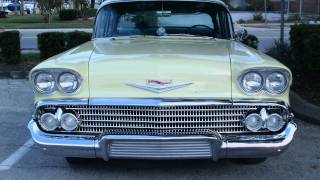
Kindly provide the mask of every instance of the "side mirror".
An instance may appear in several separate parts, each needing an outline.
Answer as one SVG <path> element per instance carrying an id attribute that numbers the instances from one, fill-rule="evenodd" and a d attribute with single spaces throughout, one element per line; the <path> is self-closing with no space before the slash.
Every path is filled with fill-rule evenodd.
<path id="1" fill-rule="evenodd" d="M 245 39 L 248 35 L 248 33 L 246 29 L 240 29 L 236 31 L 235 34 L 235 38 L 236 40 L 242 42 L 240 41 L 244 41 L 242 40 Z"/>

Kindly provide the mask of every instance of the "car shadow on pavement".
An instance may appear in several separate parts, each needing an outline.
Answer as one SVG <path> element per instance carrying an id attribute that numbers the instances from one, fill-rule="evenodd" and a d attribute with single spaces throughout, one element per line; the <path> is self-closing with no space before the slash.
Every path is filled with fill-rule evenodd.
<path id="1" fill-rule="evenodd" d="M 84 169 L 88 169 L 88 167 L 96 169 L 102 169 L 110 171 L 123 171 L 123 169 L 140 170 L 160 169 L 164 170 L 169 169 L 179 169 L 183 170 L 192 169 L 192 170 L 199 169 L 220 169 L 224 167 L 228 167 L 232 164 L 236 165 L 238 162 L 233 160 L 227 159 L 222 159 L 218 161 L 206 160 L 121 160 L 121 159 L 105 161 L 101 159 L 78 159 L 76 163 L 69 164 L 71 168 L 77 170 Z"/>

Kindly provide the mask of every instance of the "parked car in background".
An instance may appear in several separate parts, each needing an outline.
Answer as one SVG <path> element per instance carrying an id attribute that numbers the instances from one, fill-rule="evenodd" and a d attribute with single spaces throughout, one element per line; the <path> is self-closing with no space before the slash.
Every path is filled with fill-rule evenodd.
<path id="1" fill-rule="evenodd" d="M 237 41 L 233 28 L 232 20 L 226 5 L 221 0 L 149 0 L 143 1 L 109 0 L 101 4 L 96 19 L 92 41 L 86 43 L 42 62 L 31 71 L 30 77 L 35 93 L 35 109 L 33 117 L 28 126 L 34 140 L 48 152 L 67 157 L 72 161 L 72 157 L 113 159 L 118 158 L 149 159 L 194 159 L 206 158 L 217 160 L 223 158 L 240 158 L 248 162 L 261 162 L 268 157 L 278 155 L 288 147 L 294 136 L 296 129 L 289 103 L 289 93 L 292 76 L 289 69 L 274 59 Z"/>

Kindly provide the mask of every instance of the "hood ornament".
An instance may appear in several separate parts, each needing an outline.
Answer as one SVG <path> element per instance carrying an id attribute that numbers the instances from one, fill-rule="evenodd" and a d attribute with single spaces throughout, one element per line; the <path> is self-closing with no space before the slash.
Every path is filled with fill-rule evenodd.
<path id="1" fill-rule="evenodd" d="M 169 91 L 174 90 L 188 86 L 194 83 L 189 83 L 175 84 L 171 81 L 173 80 L 147 80 L 145 84 L 129 83 L 125 84 L 127 85 L 136 88 L 142 89 L 148 91 L 150 91 L 156 93 L 161 93 Z"/>

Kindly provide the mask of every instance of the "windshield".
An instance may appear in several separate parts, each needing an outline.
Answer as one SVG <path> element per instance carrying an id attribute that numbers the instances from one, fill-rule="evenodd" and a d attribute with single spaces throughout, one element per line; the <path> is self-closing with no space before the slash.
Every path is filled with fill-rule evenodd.
<path id="1" fill-rule="evenodd" d="M 117 3 L 105 6 L 99 12 L 96 20 L 95 33 L 95 38 L 140 35 L 160 36 L 181 35 L 203 36 L 210 37 L 229 39 L 231 38 L 232 30 L 230 15 L 226 9 L 220 5 L 212 3 L 194 2 L 187 2 L 177 1 L 173 2 L 159 1 L 147 1 L 145 2 L 131 2 Z"/>

